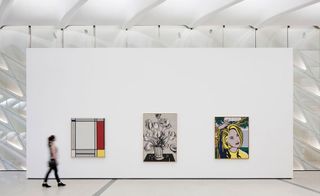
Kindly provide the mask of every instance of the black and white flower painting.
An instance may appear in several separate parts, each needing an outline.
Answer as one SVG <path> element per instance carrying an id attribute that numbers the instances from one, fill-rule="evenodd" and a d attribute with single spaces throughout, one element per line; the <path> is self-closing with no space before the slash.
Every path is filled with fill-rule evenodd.
<path id="1" fill-rule="evenodd" d="M 146 162 L 175 162 L 177 159 L 177 113 L 144 113 L 143 116 L 143 160 Z"/>

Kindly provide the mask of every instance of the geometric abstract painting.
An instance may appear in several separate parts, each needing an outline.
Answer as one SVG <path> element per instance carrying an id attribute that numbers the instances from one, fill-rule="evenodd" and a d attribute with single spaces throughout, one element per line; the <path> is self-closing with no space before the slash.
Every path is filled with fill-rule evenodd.
<path id="1" fill-rule="evenodd" d="M 215 117 L 215 159 L 249 159 L 249 117 L 236 117 Z"/>
<path id="2" fill-rule="evenodd" d="M 97 157 L 101 158 L 105 157 L 105 118 L 71 118 L 71 151 L 72 157 Z"/>
<path id="3" fill-rule="evenodd" d="M 143 158 L 144 162 L 176 162 L 177 160 L 177 113 L 144 113 L 143 116 Z"/>

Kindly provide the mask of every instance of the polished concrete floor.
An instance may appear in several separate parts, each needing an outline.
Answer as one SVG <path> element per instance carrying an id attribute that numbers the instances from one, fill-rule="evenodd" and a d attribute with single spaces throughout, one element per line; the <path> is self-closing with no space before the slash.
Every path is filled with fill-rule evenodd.
<path id="1" fill-rule="evenodd" d="M 0 174 L 0 196 L 9 196 L 13 195 L 22 196 L 28 195 L 33 196 L 44 195 L 49 196 L 54 195 L 65 196 L 73 195 L 82 196 L 80 195 L 123 196 L 132 196 L 136 195 L 141 196 L 172 196 L 215 196 L 231 195 L 242 196 L 279 196 L 320 196 L 320 171 L 295 171 L 293 179 L 227 179 L 193 180 L 189 179 L 175 180 L 150 179 L 152 180 L 122 179 L 84 179 L 62 180 L 68 185 L 65 187 L 57 187 L 54 180 L 50 180 L 49 183 L 52 187 L 48 189 L 41 187 L 42 180 L 27 180 L 24 172 L 2 171 Z"/>

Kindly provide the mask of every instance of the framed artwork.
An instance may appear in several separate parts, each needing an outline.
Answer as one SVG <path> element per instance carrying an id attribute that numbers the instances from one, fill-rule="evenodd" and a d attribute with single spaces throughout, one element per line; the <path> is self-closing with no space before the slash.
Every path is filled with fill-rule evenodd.
<path id="1" fill-rule="evenodd" d="M 215 159 L 249 159 L 249 117 L 215 117 Z"/>
<path id="2" fill-rule="evenodd" d="M 71 151 L 72 157 L 97 157 L 101 158 L 105 157 L 105 118 L 71 118 Z"/>
<path id="3" fill-rule="evenodd" d="M 177 161 L 177 113 L 144 113 L 143 116 L 143 158 L 144 162 L 173 162 Z"/>

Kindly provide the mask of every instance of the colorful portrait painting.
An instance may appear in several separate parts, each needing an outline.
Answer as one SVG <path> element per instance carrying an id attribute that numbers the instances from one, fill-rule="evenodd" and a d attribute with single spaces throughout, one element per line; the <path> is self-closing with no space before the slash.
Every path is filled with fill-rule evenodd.
<path id="1" fill-rule="evenodd" d="M 144 113 L 143 116 L 143 158 L 144 162 L 176 162 L 177 160 L 177 113 Z"/>
<path id="2" fill-rule="evenodd" d="M 249 117 L 215 117 L 215 159 L 249 159 Z"/>

